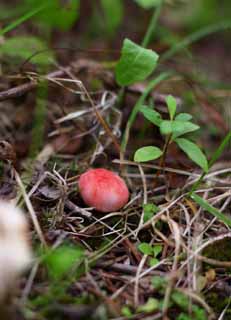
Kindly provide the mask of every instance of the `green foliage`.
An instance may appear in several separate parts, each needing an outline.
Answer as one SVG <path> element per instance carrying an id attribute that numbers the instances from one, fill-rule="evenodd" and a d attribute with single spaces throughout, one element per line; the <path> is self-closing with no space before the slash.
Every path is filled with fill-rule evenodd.
<path id="1" fill-rule="evenodd" d="M 208 171 L 208 162 L 205 156 L 197 145 L 189 140 L 182 138 L 177 138 L 175 141 L 180 148 L 188 155 L 188 157 L 198 165 L 206 172 Z"/>
<path id="2" fill-rule="evenodd" d="M 181 113 L 177 115 L 176 114 L 175 120 L 178 121 L 188 121 L 192 119 L 192 115 L 191 115 L 187 113 Z"/>
<path id="3" fill-rule="evenodd" d="M 229 0 L 224 0 L 222 3 L 222 7 L 219 0 L 194 0 L 195 4 L 193 4 L 195 10 L 191 10 L 191 13 L 188 17 L 185 22 L 191 29 L 196 30 L 212 23 L 214 23 L 214 21 L 219 22 L 230 18 L 231 10 L 231 5 Z M 187 7 L 191 7 L 190 3 Z"/>
<path id="4" fill-rule="evenodd" d="M 168 78 L 173 74 L 169 72 L 164 72 L 159 75 L 151 80 L 148 84 L 144 91 L 136 103 L 129 117 L 126 127 L 123 137 L 121 147 L 122 151 L 124 152 L 126 148 L 129 137 L 129 133 L 132 126 L 135 120 L 138 113 L 142 107 L 145 101 L 148 96 L 157 85 Z"/>
<path id="5" fill-rule="evenodd" d="M 177 318 L 177 320 L 194 320 L 192 319 L 201 320 L 205 320 L 207 319 L 206 312 L 201 308 L 194 304 L 191 306 L 192 310 L 192 316 L 191 316 L 185 313 L 187 312 L 189 305 L 189 301 L 188 297 L 184 294 L 180 292 L 174 291 L 171 296 L 171 300 L 183 310 L 186 311 L 181 313 L 180 314 Z"/>
<path id="6" fill-rule="evenodd" d="M 153 253 L 153 249 L 151 245 L 145 242 L 144 242 L 140 244 L 139 244 L 138 248 L 143 254 L 148 255 L 152 255 Z"/>
<path id="7" fill-rule="evenodd" d="M 135 0 L 135 2 L 145 9 L 150 9 L 150 8 L 158 6 L 161 2 L 163 0 Z"/>
<path id="8" fill-rule="evenodd" d="M 105 31 L 110 35 L 108 36 L 113 36 L 122 22 L 124 13 L 124 9 L 122 0 L 100 0 L 104 15 L 105 27 Z"/>
<path id="9" fill-rule="evenodd" d="M 226 147 L 229 143 L 231 139 L 231 131 L 229 131 L 229 132 L 225 137 L 220 145 L 214 153 L 209 163 L 208 167 L 211 168 L 211 167 L 219 158 L 223 152 Z M 199 178 L 193 185 L 189 194 L 191 196 L 192 194 L 197 188 L 200 184 L 203 179 L 204 175 L 205 177 L 206 172 L 203 172 L 201 176 Z"/>
<path id="10" fill-rule="evenodd" d="M 145 80 L 154 70 L 157 64 L 158 56 L 154 51 L 147 49 L 143 48 L 135 43 L 128 39 L 125 39 L 124 41 L 120 59 L 116 66 L 116 80 L 118 84 L 122 86 L 126 86 L 137 82 Z"/>
<path id="11" fill-rule="evenodd" d="M 154 215 L 155 214 L 159 211 L 159 209 L 156 205 L 152 203 L 147 203 L 149 204 L 144 204 L 143 209 L 144 207 L 144 216 L 143 221 L 144 223 L 151 219 Z"/>
<path id="12" fill-rule="evenodd" d="M 16 62 L 21 62 L 29 58 L 34 54 L 38 52 L 30 61 L 41 66 L 46 66 L 50 64 L 54 60 L 54 56 L 52 52 L 48 48 L 45 42 L 44 42 L 37 37 L 29 36 L 14 36 L 16 37 L 9 38 L 4 41 L 0 48 L 0 53 L 3 57 L 5 56 L 16 60 Z M 40 53 L 40 51 L 44 51 Z"/>
<path id="13" fill-rule="evenodd" d="M 37 88 L 36 105 L 33 121 L 33 125 L 31 137 L 30 152 L 30 156 L 31 158 L 35 158 L 41 149 L 43 144 L 45 132 L 45 129 L 46 121 L 45 121 L 47 113 L 47 104 L 48 86 L 47 82 L 41 82 Z"/>
<path id="14" fill-rule="evenodd" d="M 162 246 L 160 245 L 151 245 L 145 242 L 143 242 L 139 244 L 138 248 L 142 253 L 151 257 L 150 262 L 149 260 L 149 265 L 152 266 L 157 265 L 155 264 L 159 263 L 159 259 L 157 259 L 158 255 L 162 252 Z"/>
<path id="15" fill-rule="evenodd" d="M 188 36 L 187 36 L 182 40 L 178 42 L 174 45 L 161 56 L 161 62 L 163 62 L 171 58 L 176 54 L 182 51 L 188 47 L 191 44 L 211 34 L 224 30 L 231 29 L 231 20 L 226 20 L 228 21 L 222 21 L 218 23 L 215 23 L 211 25 L 205 27 L 199 30 L 194 32 Z"/>
<path id="16" fill-rule="evenodd" d="M 142 113 L 144 117 L 152 123 L 157 126 L 161 126 L 160 125 L 162 121 L 162 119 L 160 113 L 159 113 L 151 108 L 146 106 L 142 106 L 139 111 Z"/>
<path id="17" fill-rule="evenodd" d="M 134 157 L 134 161 L 139 162 L 145 162 L 157 159 L 161 156 L 163 152 L 158 148 L 153 146 L 146 146 L 141 148 L 136 151 Z"/>
<path id="18" fill-rule="evenodd" d="M 147 302 L 143 305 L 139 306 L 137 310 L 138 312 L 142 312 L 147 313 L 155 311 L 159 309 L 159 301 L 157 299 L 150 297 L 152 298 L 149 298 Z"/>
<path id="19" fill-rule="evenodd" d="M 225 137 L 220 145 L 214 153 L 210 161 L 209 162 L 209 167 L 211 167 L 220 157 L 224 151 L 227 145 L 230 143 L 231 139 L 231 130 L 230 130 Z"/>
<path id="20" fill-rule="evenodd" d="M 79 247 L 61 246 L 56 249 L 52 251 L 47 256 L 45 259 L 45 264 L 47 265 L 48 271 L 51 277 L 57 280 L 60 279 L 66 275 L 71 269 L 74 265 L 81 261 L 84 256 L 84 252 L 82 248 Z"/>
<path id="21" fill-rule="evenodd" d="M 133 314 L 129 307 L 127 306 L 123 306 L 121 310 L 122 315 L 128 318 L 132 316 Z"/>
<path id="22" fill-rule="evenodd" d="M 147 119 L 155 125 L 160 128 L 160 133 L 167 136 L 167 142 L 168 138 L 171 144 L 174 140 L 180 148 L 186 153 L 188 157 L 198 165 L 206 172 L 208 171 L 208 162 L 205 156 L 197 145 L 189 140 L 184 138 L 178 138 L 190 132 L 198 130 L 199 126 L 189 121 L 192 118 L 190 114 L 186 113 L 181 113 L 175 116 L 177 106 L 176 101 L 174 97 L 169 95 L 166 99 L 166 101 L 168 108 L 170 120 L 163 120 L 160 114 L 154 110 L 145 106 L 141 106 L 139 111 L 143 114 L 146 119 Z M 154 148 L 150 146 L 141 148 L 136 151 L 134 156 L 134 160 L 139 162 L 146 161 L 154 160 L 161 156 L 163 153 L 158 147 L 158 152 Z"/>
<path id="23" fill-rule="evenodd" d="M 165 277 L 158 276 L 154 276 L 152 279 L 152 284 L 153 288 L 157 290 L 164 289 L 166 286 L 167 282 Z"/>
<path id="24" fill-rule="evenodd" d="M 171 296 L 172 300 L 179 306 L 184 310 L 187 310 L 189 304 L 189 300 L 187 296 L 184 294 L 180 292 L 174 291 Z"/>
<path id="25" fill-rule="evenodd" d="M 191 132 L 195 131 L 199 129 L 199 126 L 192 123 L 188 121 L 184 121 L 172 120 L 173 121 L 167 120 L 165 120 L 161 122 L 160 127 L 160 131 L 162 135 L 167 135 L 172 134 L 172 139 L 175 140 L 175 138 L 176 138 L 185 134 Z"/>
<path id="26" fill-rule="evenodd" d="M 206 211 L 210 213 L 217 218 L 222 222 L 228 225 L 229 226 L 231 226 L 231 219 L 227 216 L 222 213 L 217 209 L 211 205 L 204 199 L 195 193 L 192 193 L 191 198 L 198 204 Z"/>
<path id="27" fill-rule="evenodd" d="M 1 36 L 16 28 L 18 26 L 24 22 L 28 20 L 39 13 L 44 10 L 48 7 L 48 3 L 47 2 L 42 4 L 40 3 L 35 9 L 34 7 L 29 10 L 24 14 L 18 18 L 2 29 L 0 29 L 0 36 Z"/>
<path id="28" fill-rule="evenodd" d="M 170 120 L 173 120 L 176 112 L 177 104 L 175 99 L 172 95 L 168 95 L 166 99 L 166 101 L 170 117 Z"/>
<path id="29" fill-rule="evenodd" d="M 45 24 L 52 28 L 57 28 L 61 30 L 65 31 L 71 28 L 79 16 L 79 12 L 80 0 L 69 0 L 64 3 L 58 0 L 49 0 L 49 5 L 46 8 L 46 10 L 44 10 L 36 16 L 37 20 L 41 23 Z M 29 8 L 33 8 L 39 4 L 44 3 L 44 4 L 48 3 L 48 0 L 24 0 L 25 3 Z"/>

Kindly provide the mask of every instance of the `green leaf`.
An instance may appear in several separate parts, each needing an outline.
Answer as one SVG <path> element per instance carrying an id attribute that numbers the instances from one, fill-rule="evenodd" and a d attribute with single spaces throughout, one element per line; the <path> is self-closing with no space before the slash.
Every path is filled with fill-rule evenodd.
<path id="1" fill-rule="evenodd" d="M 161 114 L 156 111 L 152 109 L 151 108 L 146 106 L 142 106 L 139 111 L 143 114 L 145 118 L 157 126 L 161 126 L 160 125 L 162 121 Z"/>
<path id="2" fill-rule="evenodd" d="M 195 193 L 192 193 L 191 198 L 205 210 L 212 214 L 212 215 L 216 217 L 222 222 L 228 225 L 229 226 L 231 226 L 231 219 L 225 215 L 223 214 L 217 209 L 211 205 L 205 200 L 201 197 Z"/>
<path id="3" fill-rule="evenodd" d="M 135 43 L 128 39 L 125 39 L 123 44 L 122 53 L 119 62 L 117 63 L 115 72 L 116 74 L 116 80 L 119 85 L 124 86 L 136 83 L 137 82 L 145 80 L 153 71 L 155 69 L 157 62 L 159 56 L 153 51 L 148 49 L 143 48 Z"/>
<path id="4" fill-rule="evenodd" d="M 150 146 L 146 146 L 139 149 L 135 152 L 134 159 L 135 162 L 144 162 L 154 160 L 160 157 L 161 156 L 163 152 L 157 147 Z"/>
<path id="5" fill-rule="evenodd" d="M 139 306 L 137 310 L 139 312 L 145 312 L 147 313 L 152 312 L 159 309 L 159 301 L 157 299 L 153 298 L 149 298 L 147 302 L 143 305 Z"/>
<path id="6" fill-rule="evenodd" d="M 193 320 L 193 318 L 192 317 L 185 313 L 181 313 L 177 316 L 176 320 Z"/>
<path id="7" fill-rule="evenodd" d="M 129 316 L 130 318 L 133 314 L 129 307 L 127 306 L 123 306 L 121 310 L 122 315 L 129 318 Z"/>
<path id="8" fill-rule="evenodd" d="M 59 0 L 49 0 L 49 5 L 46 10 L 43 11 L 36 16 L 37 20 L 51 27 L 55 28 L 55 27 L 61 30 L 65 31 L 71 28 L 77 19 L 79 15 L 80 0 L 68 0 L 64 2 Z M 48 3 L 48 0 L 25 0 L 25 1 L 28 6 L 33 8 L 39 4 L 44 3 Z"/>
<path id="9" fill-rule="evenodd" d="M 192 319 L 202 320 L 206 320 L 208 319 L 206 313 L 204 309 L 199 307 L 200 306 L 194 305 L 192 307 L 193 314 L 193 318 Z"/>
<path id="10" fill-rule="evenodd" d="M 47 265 L 50 276 L 56 279 L 59 279 L 63 277 L 71 268 L 74 264 L 78 262 L 83 258 L 84 254 L 84 252 L 82 248 L 78 247 L 74 248 L 75 247 L 65 246 L 61 246 L 51 252 L 44 260 L 46 265 Z"/>
<path id="11" fill-rule="evenodd" d="M 159 209 L 156 205 L 152 203 L 148 203 L 143 206 L 144 210 L 144 214 L 143 221 L 144 223 L 151 219 L 154 215 L 156 213 L 160 210 Z"/>
<path id="12" fill-rule="evenodd" d="M 101 0 L 101 5 L 103 9 L 104 14 L 105 26 L 106 31 L 110 36 L 114 35 L 114 34 L 121 23 L 123 18 L 124 9 L 122 0 Z"/>
<path id="13" fill-rule="evenodd" d="M 154 276 L 152 279 L 152 285 L 155 289 L 159 290 L 157 289 L 161 289 L 165 287 L 167 283 L 166 278 L 165 278 L 161 276 Z"/>
<path id="14" fill-rule="evenodd" d="M 186 153 L 189 158 L 199 166 L 206 172 L 208 172 L 208 162 L 205 156 L 198 146 L 194 143 L 186 139 L 182 138 L 178 138 L 175 140 L 179 147 Z"/>
<path id="15" fill-rule="evenodd" d="M 153 252 L 155 257 L 157 257 L 162 251 L 163 247 L 160 245 L 155 245 L 153 248 Z"/>
<path id="16" fill-rule="evenodd" d="M 173 134 L 173 140 L 180 136 L 184 134 L 198 130 L 200 128 L 199 126 L 192 123 L 193 122 L 186 121 L 172 120 L 174 121 L 167 120 L 165 120 L 161 122 L 160 127 L 160 131 L 162 135 L 163 135 Z"/>
<path id="17" fill-rule="evenodd" d="M 159 263 L 159 260 L 156 258 L 151 258 L 149 262 L 149 264 L 151 267 L 154 266 Z"/>
<path id="18" fill-rule="evenodd" d="M 180 292 L 179 292 L 176 291 L 172 293 L 171 299 L 180 307 L 184 310 L 188 310 L 187 309 L 189 305 L 189 300 L 187 296 Z"/>
<path id="19" fill-rule="evenodd" d="M 150 9 L 150 8 L 158 6 L 161 2 L 161 0 L 135 0 L 135 2 L 136 2 L 142 7 L 145 9 Z"/>
<path id="20" fill-rule="evenodd" d="M 25 60 L 29 58 L 37 52 L 39 53 L 33 57 L 30 61 L 33 63 L 40 65 L 49 65 L 54 59 L 53 53 L 49 50 L 47 46 L 43 41 L 36 37 L 30 36 L 14 36 L 16 37 L 6 39 L 0 47 L 0 53 L 4 56 L 9 57 L 12 59 L 16 59 Z M 40 51 L 45 51 L 40 53 Z"/>
<path id="21" fill-rule="evenodd" d="M 163 120 L 160 125 L 160 131 L 162 135 L 166 135 L 171 134 L 173 130 L 172 125 L 172 121 L 167 120 Z"/>
<path id="22" fill-rule="evenodd" d="M 192 132 L 198 130 L 200 127 L 197 125 L 191 122 L 187 121 L 180 121 L 174 120 L 172 123 L 173 132 L 173 136 L 172 137 L 174 141 L 177 137 L 178 137 L 190 132 Z"/>
<path id="23" fill-rule="evenodd" d="M 192 119 L 192 116 L 190 114 L 186 113 L 178 113 L 180 114 L 176 115 L 175 120 L 180 121 L 188 121 Z"/>
<path id="24" fill-rule="evenodd" d="M 143 254 L 147 255 L 151 255 L 153 254 L 153 250 L 152 246 L 145 242 L 143 242 L 139 244 L 138 248 Z"/>
<path id="25" fill-rule="evenodd" d="M 172 95 L 168 95 L 166 99 L 166 101 L 168 108 L 171 121 L 172 119 L 173 121 L 176 111 L 176 109 L 177 105 L 176 100 Z"/>

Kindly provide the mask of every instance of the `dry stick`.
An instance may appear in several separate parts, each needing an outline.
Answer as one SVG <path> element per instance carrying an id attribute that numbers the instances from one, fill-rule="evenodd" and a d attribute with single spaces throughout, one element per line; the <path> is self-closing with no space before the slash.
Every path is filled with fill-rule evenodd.
<path id="1" fill-rule="evenodd" d="M 0 92 L 0 101 L 3 101 L 8 99 L 15 98 L 19 97 L 32 90 L 36 88 L 38 84 L 39 81 L 34 79 L 33 80 L 29 82 L 15 87 L 4 91 Z M 65 73 L 62 71 L 55 71 L 50 73 L 45 77 L 48 77 L 53 78 L 59 76 L 61 76 Z M 68 68 L 70 68 L 69 66 Z"/>
<path id="2" fill-rule="evenodd" d="M 86 88 L 81 81 L 77 80 L 77 83 L 81 90 L 82 89 L 91 105 L 99 122 L 100 122 L 107 134 L 111 137 L 112 141 L 114 144 L 119 156 L 121 156 L 121 148 L 115 136 L 111 130 L 109 126 L 100 113 L 94 103 L 89 93 Z M 70 70 L 64 70 L 66 74 L 70 76 L 72 79 L 76 79 Z"/>
<path id="3" fill-rule="evenodd" d="M 147 259 L 148 255 L 145 254 L 142 258 L 138 266 L 137 271 L 135 277 L 134 295 L 134 303 L 135 307 L 138 307 L 139 305 L 139 278 L 140 274 L 143 270 L 143 268 Z"/>
<path id="4" fill-rule="evenodd" d="M 119 156 L 121 156 L 121 148 L 115 136 L 111 130 L 109 126 L 100 113 L 97 109 L 90 95 L 83 84 L 81 85 L 90 103 L 94 109 L 95 114 L 98 119 L 98 120 L 101 124 L 106 132 L 111 138 L 117 151 Z"/>
<path id="5" fill-rule="evenodd" d="M 19 175 L 17 171 L 15 170 L 14 169 L 15 178 L 18 185 L 21 191 L 26 204 L 30 215 L 36 231 L 40 240 L 44 247 L 47 247 L 47 245 L 44 237 L 40 226 L 35 212 L 32 205 L 30 200 L 26 192 L 25 188 Z"/>
<path id="6" fill-rule="evenodd" d="M 39 82 L 38 79 L 32 79 L 31 81 L 26 83 L 7 90 L 0 92 L 0 101 L 3 101 L 8 99 L 15 98 L 19 97 L 32 90 L 36 88 Z M 76 63 L 71 63 L 70 66 L 65 67 L 61 70 L 57 70 L 50 73 L 45 76 L 44 75 L 44 79 L 51 78 L 61 77 L 67 72 L 72 70 L 72 69 L 77 73 L 83 69 L 86 68 L 91 68 L 93 65 L 101 67 L 101 64 L 94 62 L 95 61 L 81 59 Z"/>
<path id="7" fill-rule="evenodd" d="M 164 315 L 167 315 L 168 308 L 171 294 L 175 281 L 175 279 L 177 271 L 177 265 L 179 257 L 181 244 L 181 237 L 179 228 L 176 222 L 173 220 L 169 218 L 168 217 L 168 222 L 173 234 L 175 238 L 175 245 L 176 243 L 175 250 L 175 255 L 172 268 L 172 275 L 170 276 L 169 283 L 166 289 L 165 294 L 162 311 Z"/>
<path id="8" fill-rule="evenodd" d="M 147 204 L 147 186 L 145 177 L 143 169 L 141 165 L 138 165 L 138 166 L 140 173 L 143 185 L 143 190 L 144 194 L 143 199 L 143 205 Z M 138 230 L 142 227 L 144 219 L 144 208 L 143 208 L 139 223 L 138 228 L 137 230 Z M 137 231 L 136 235 L 137 238 L 138 233 Z"/>

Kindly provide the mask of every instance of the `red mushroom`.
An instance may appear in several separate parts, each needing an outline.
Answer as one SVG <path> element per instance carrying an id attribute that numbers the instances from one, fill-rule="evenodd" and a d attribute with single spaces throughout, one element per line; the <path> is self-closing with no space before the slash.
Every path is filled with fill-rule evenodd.
<path id="1" fill-rule="evenodd" d="M 104 212 L 109 212 L 116 211 L 123 207 L 128 201 L 129 197 L 129 192 L 127 187 L 123 179 L 116 174 L 111 171 L 104 169 L 91 169 L 85 173 L 80 176 L 79 183 L 79 190 L 82 197 L 85 203 L 99 211 Z"/>

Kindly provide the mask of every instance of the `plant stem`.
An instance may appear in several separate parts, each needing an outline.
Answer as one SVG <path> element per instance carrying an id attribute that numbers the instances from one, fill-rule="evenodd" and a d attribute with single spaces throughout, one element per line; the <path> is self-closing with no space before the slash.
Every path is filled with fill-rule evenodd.
<path id="1" fill-rule="evenodd" d="M 161 82 L 165 80 L 171 76 L 172 74 L 172 72 L 163 72 L 157 77 L 151 80 L 148 85 L 145 89 L 143 93 L 138 100 L 135 105 L 132 111 L 128 120 L 122 140 L 121 149 L 122 153 L 124 153 L 126 149 L 127 144 L 129 139 L 130 130 L 132 126 L 141 107 L 145 101 L 145 100 L 152 90 Z"/>
<path id="2" fill-rule="evenodd" d="M 142 42 L 142 46 L 145 47 L 147 47 L 150 42 L 152 36 L 156 27 L 157 22 L 160 15 L 161 10 L 163 2 L 163 0 L 161 0 L 158 6 L 154 10 L 152 17 L 147 30 L 143 40 Z"/>
<path id="3" fill-rule="evenodd" d="M 15 28 L 19 25 L 28 20 L 35 15 L 46 8 L 50 4 L 46 3 L 46 4 L 43 3 L 42 5 L 30 11 L 19 18 L 4 28 L 0 30 L 0 36 L 2 36 Z"/>
<path id="4" fill-rule="evenodd" d="M 32 140 L 30 148 L 30 157 L 34 158 L 35 157 L 36 157 L 43 143 L 45 131 L 45 127 L 47 111 L 47 105 L 48 89 L 48 85 L 47 81 L 42 82 L 44 83 L 39 83 L 37 90 L 36 99 L 35 112 L 33 122 L 32 136 Z"/>
<path id="5" fill-rule="evenodd" d="M 155 8 L 151 19 L 149 23 L 148 28 L 144 36 L 143 40 L 141 44 L 142 47 L 147 47 L 150 42 L 152 35 L 153 34 L 156 27 L 157 22 L 160 15 L 163 0 L 160 0 L 160 1 L 159 5 Z M 126 87 L 122 87 L 119 92 L 117 102 L 117 107 L 120 107 L 124 98 L 126 91 Z"/>
<path id="6" fill-rule="evenodd" d="M 163 168 L 165 164 L 166 155 L 167 153 L 168 147 L 170 143 L 172 135 L 169 135 L 166 140 L 164 147 L 162 156 L 160 160 L 160 167 Z"/>
<path id="7" fill-rule="evenodd" d="M 224 150 L 226 146 L 229 142 L 231 139 L 231 131 L 229 131 L 229 132 L 225 137 L 220 145 L 214 153 L 210 161 L 209 162 L 209 166 L 208 164 L 209 170 L 212 166 L 217 160 L 220 157 Z M 193 195 L 192 194 L 199 186 L 204 177 L 207 173 L 208 172 L 203 172 L 199 178 L 193 185 L 189 193 L 189 196 Z"/>
<path id="8" fill-rule="evenodd" d="M 219 31 L 231 28 L 231 22 L 229 21 L 221 21 L 223 22 L 207 26 L 198 31 L 195 32 L 186 37 L 180 42 L 173 46 L 166 52 L 162 55 L 160 59 L 161 63 L 169 59 L 177 53 L 181 51 L 183 49 L 187 47 L 192 43 L 197 41 L 200 39 L 213 33 L 219 32 Z"/>

